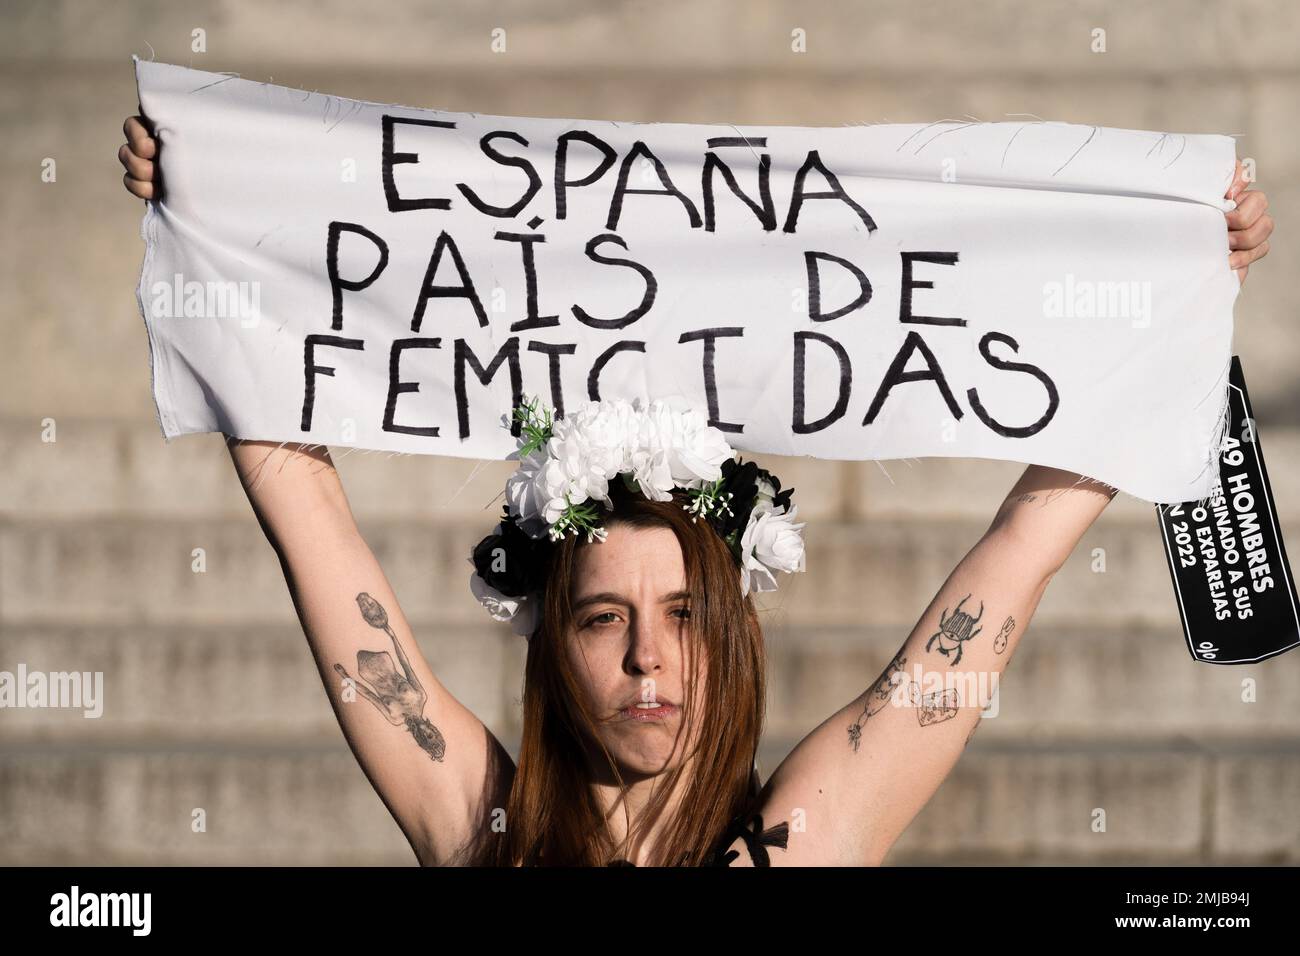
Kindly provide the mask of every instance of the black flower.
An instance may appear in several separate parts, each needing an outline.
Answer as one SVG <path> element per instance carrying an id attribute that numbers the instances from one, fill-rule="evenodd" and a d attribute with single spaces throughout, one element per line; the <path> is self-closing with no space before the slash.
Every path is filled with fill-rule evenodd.
<path id="1" fill-rule="evenodd" d="M 760 481 L 768 481 L 774 490 L 773 508 L 778 511 L 788 509 L 794 488 L 781 490 L 780 480 L 769 471 L 760 467 L 753 461 L 744 462 L 738 458 L 725 460 L 721 465 L 722 478 L 719 492 L 732 511 L 710 519 L 720 535 L 726 540 L 734 533 L 734 546 L 738 548 L 739 540 L 747 526 L 758 496 Z M 732 498 L 725 499 L 729 492 Z"/>
<path id="2" fill-rule="evenodd" d="M 758 488 L 759 468 L 755 462 L 741 462 L 737 459 L 726 459 L 721 465 L 722 476 L 718 494 L 721 499 L 727 502 L 730 512 L 715 516 L 714 526 L 725 540 L 735 531 L 737 542 L 746 527 Z"/>
<path id="3" fill-rule="evenodd" d="M 471 558 L 477 572 L 488 585 L 507 596 L 520 597 L 544 587 L 553 546 L 548 537 L 534 538 L 518 527 L 508 508 L 504 508 L 499 530 L 483 538 L 473 550 Z"/>

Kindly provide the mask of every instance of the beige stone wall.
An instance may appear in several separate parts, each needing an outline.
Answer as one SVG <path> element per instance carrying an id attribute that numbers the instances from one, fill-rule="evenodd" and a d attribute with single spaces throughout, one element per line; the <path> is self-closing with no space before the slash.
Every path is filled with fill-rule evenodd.
<path id="1" fill-rule="evenodd" d="M 151 2 L 112 4 L 52 0 L 0 6 L 0 322 L 0 669 L 104 671 L 106 714 L 96 721 L 57 711 L 0 710 L 0 863 L 414 863 L 414 858 L 345 746 L 324 696 L 275 560 L 246 505 L 219 436 L 189 436 L 166 446 L 154 423 L 144 329 L 135 304 L 141 205 L 123 192 L 115 152 L 135 100 L 130 54 L 371 100 L 515 115 L 813 125 L 1018 115 L 1130 128 L 1238 134 L 1239 156 L 1254 158 L 1278 226 L 1270 256 L 1253 270 L 1237 308 L 1236 347 L 1248 376 L 1287 537 L 1300 558 L 1300 354 L 1293 222 L 1298 221 L 1297 58 L 1300 6 L 1289 2 L 904 3 L 355 3 Z M 1300 862 L 1300 652 L 1251 668 L 1196 665 L 1186 655 L 1152 506 L 1122 494 L 1093 528 L 1047 593 L 1001 688 L 1001 716 L 987 721 L 946 783 L 898 844 L 889 862 Z M 760 764 L 766 775 L 798 739 L 873 681 L 955 563 L 977 539 L 1022 466 L 989 461 L 820 462 L 765 459 L 801 495 L 812 573 L 791 580 L 768 615 L 772 649 L 770 722 Z M 506 465 L 340 452 L 335 456 L 364 528 L 438 677 L 512 748 L 517 740 L 521 653 L 514 638 L 485 624 L 465 585 L 465 553 L 484 532 Z M 1090 32 L 1105 28 L 1108 53 L 1090 53 Z M 207 810 L 207 833 L 190 832 L 194 807 Z M 1092 808 L 1107 810 L 1107 833 L 1091 831 Z M 206 549 L 207 573 L 191 572 L 192 549 Z M 57 182 L 41 183 L 41 162 L 57 160 Z M 1257 702 L 1242 703 L 1242 679 L 1257 681 Z M 1106 573 L 1090 569 L 1093 548 L 1106 549 Z M 807 53 L 790 51 L 794 29 L 806 30 Z M 193 29 L 205 30 L 207 52 L 190 52 Z M 505 30 L 507 53 L 489 51 L 495 28 Z M 57 442 L 40 440 L 44 419 L 57 422 Z"/>

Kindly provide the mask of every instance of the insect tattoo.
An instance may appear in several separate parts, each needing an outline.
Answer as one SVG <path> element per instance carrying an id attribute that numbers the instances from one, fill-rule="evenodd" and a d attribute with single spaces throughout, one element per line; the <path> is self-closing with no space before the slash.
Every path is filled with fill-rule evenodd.
<path id="1" fill-rule="evenodd" d="M 1004 622 L 998 635 L 995 637 L 993 646 L 996 654 L 1001 654 L 1006 650 L 1010 633 L 1014 630 L 1016 623 L 1011 615 Z"/>
<path id="2" fill-rule="evenodd" d="M 848 738 L 855 753 L 859 750 L 862 726 L 871 716 L 877 713 L 887 704 L 896 684 L 895 675 L 904 682 L 908 679 L 902 671 L 907 659 L 900 651 L 867 691 L 863 709 L 857 720 L 848 727 Z"/>
<path id="3" fill-rule="evenodd" d="M 979 613 L 973 617 L 961 609 L 964 602 L 972 596 L 968 593 L 948 615 L 946 607 L 940 619 L 939 629 L 928 641 L 925 648 L 928 653 L 936 640 L 938 641 L 938 652 L 949 658 L 955 650 L 956 656 L 950 662 L 950 667 L 960 663 L 964 644 L 981 632 L 982 628 L 975 626 L 982 616 L 984 606 L 981 600 Z"/>
<path id="4" fill-rule="evenodd" d="M 357 651 L 357 670 L 360 679 L 353 680 L 341 664 L 335 662 L 334 670 L 353 685 L 359 693 L 372 703 L 389 722 L 396 726 L 405 726 L 422 749 L 435 761 L 443 761 L 446 749 L 445 740 L 436 726 L 423 715 L 428 696 L 420 683 L 391 626 L 385 608 L 367 593 L 361 591 L 356 598 L 362 617 L 372 627 L 385 631 L 391 641 L 403 671 L 399 674 L 388 651 Z"/>

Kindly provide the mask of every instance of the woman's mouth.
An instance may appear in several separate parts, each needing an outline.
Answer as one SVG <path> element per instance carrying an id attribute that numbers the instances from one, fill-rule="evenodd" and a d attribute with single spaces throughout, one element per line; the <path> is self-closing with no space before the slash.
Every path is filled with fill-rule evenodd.
<path id="1" fill-rule="evenodd" d="M 660 702 L 653 703 L 638 703 L 625 708 L 620 713 L 624 719 L 644 722 L 655 721 L 661 721 L 676 715 L 678 709 L 676 705 Z"/>

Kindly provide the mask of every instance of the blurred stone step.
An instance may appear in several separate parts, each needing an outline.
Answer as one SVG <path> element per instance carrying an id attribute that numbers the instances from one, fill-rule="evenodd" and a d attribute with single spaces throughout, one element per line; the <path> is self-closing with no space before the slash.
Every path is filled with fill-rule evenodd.
<path id="1" fill-rule="evenodd" d="M 910 518 L 919 522 L 958 517 L 989 522 L 1027 466 L 1022 463 L 980 459 L 931 457 L 920 459 L 858 462 L 848 494 L 858 508 L 854 516 L 866 518 Z M 1300 461 L 1300 427 L 1259 425 L 1259 434 L 1278 511 L 1286 529 L 1300 540 L 1300 473 L 1290 463 Z M 1156 505 L 1120 491 L 1107 507 L 1093 529 L 1124 521 L 1156 527 Z"/>
<path id="2" fill-rule="evenodd" d="M 1121 865 L 1126 863 L 1294 865 L 1300 858 L 1300 821 L 1286 796 L 1300 786 L 1300 739 L 1252 752 L 1248 746 L 1228 744 L 1219 752 L 1145 750 L 1140 746 L 1121 751 L 1033 752 L 990 750 L 976 739 L 936 795 L 897 842 L 888 863 L 915 864 L 981 859 L 985 861 Z M 1098 810 L 1104 811 L 1105 832 L 1093 832 Z"/>
<path id="3" fill-rule="evenodd" d="M 243 520 L 203 521 L 117 519 L 20 521 L 0 524 L 0 623 L 137 624 L 286 624 L 296 620 L 279 564 L 252 517 Z M 806 529 L 808 573 L 780 576 L 779 589 L 758 595 L 767 627 L 825 627 L 872 623 L 910 629 L 951 572 L 987 528 L 987 520 L 950 519 L 921 523 L 913 519 L 881 519 L 849 525 L 811 520 Z M 1165 627 L 1177 619 L 1174 594 L 1153 509 L 1149 523 L 1104 515 L 1085 535 L 1046 593 L 1034 619 L 1039 624 L 1073 623 L 1101 628 L 1121 625 Z M 360 526 L 410 619 L 435 620 L 446 626 L 479 625 L 486 618 L 468 588 L 471 547 L 492 530 L 490 523 L 360 520 Z M 193 571 L 195 549 L 202 549 L 206 572 Z"/>
<path id="4" fill-rule="evenodd" d="M 153 422 L 118 422 L 73 417 L 57 420 L 56 442 L 43 442 L 40 420 L 0 419 L 0 444 L 10 451 L 0 471 L 0 507 L 21 519 L 86 517 L 207 519 L 212 517 L 249 518 L 252 512 L 220 434 L 184 435 L 167 443 Z M 336 447 L 330 452 L 357 518 L 394 518 L 472 522 L 488 533 L 502 514 L 504 484 L 518 462 L 393 453 Z M 856 493 L 858 463 L 765 455 L 745 454 L 745 460 L 752 458 L 781 477 L 783 487 L 807 488 L 799 501 L 801 518 L 816 518 L 847 513 L 849 491 Z"/>
<path id="5" fill-rule="evenodd" d="M 219 751 L 117 752 L 98 750 L 0 753 L 0 864 L 235 865 L 414 864 L 413 854 L 350 754 L 341 746 L 327 751 L 224 753 Z M 952 773 L 896 845 L 886 863 L 953 862 L 969 859 L 1102 864 L 1135 861 L 1198 864 L 1293 864 L 1300 860 L 1300 821 L 1281 795 L 1300 788 L 1300 740 L 1274 747 L 1207 752 L 1126 745 L 1069 750 L 995 748 L 974 741 Z M 207 833 L 191 832 L 195 808 L 205 811 Z M 1098 809 L 1104 811 L 1105 832 L 1093 832 Z"/>
<path id="6" fill-rule="evenodd" d="M 987 530 L 988 520 L 950 519 L 927 522 L 890 518 L 852 524 L 810 523 L 805 532 L 807 546 L 806 573 L 779 576 L 779 590 L 758 597 L 765 609 L 764 620 L 769 627 L 833 627 L 864 623 L 898 626 L 900 644 L 956 566 Z M 1036 611 L 1035 624 L 1074 624 L 1098 628 L 1129 627 L 1165 627 L 1178 621 L 1177 605 L 1154 508 L 1147 519 L 1130 519 L 1105 513 L 1081 538 L 1062 569 L 1054 577 Z M 1290 538 L 1300 541 L 1300 530 L 1292 522 Z"/>
<path id="7" fill-rule="evenodd" d="M 1018 742 L 1119 739 L 1125 737 L 1176 736 L 1192 743 L 1289 737 L 1300 731 L 1300 650 L 1253 665 L 1215 666 L 1191 660 L 1175 613 L 1174 622 L 1162 628 L 1095 627 L 1032 623 L 1023 635 L 1010 663 L 997 682 L 996 715 L 984 716 L 978 740 Z M 879 626 L 859 629 L 785 629 L 769 634 L 769 735 L 798 739 L 860 695 L 877 679 L 908 634 Z"/>
<path id="8" fill-rule="evenodd" d="M 409 2 L 390 4 L 365 17 L 349 4 L 333 0 L 311 6 L 316 16 L 304 19 L 297 4 L 273 12 L 251 4 L 219 5 L 203 15 L 162 5 L 148 8 L 158 59 L 213 70 L 310 64 L 341 68 L 456 74 L 489 68 L 510 74 L 577 61 L 590 72 L 640 66 L 660 72 L 753 70 L 881 75 L 930 73 L 948 77 L 1001 72 L 1032 80 L 1041 75 L 1084 74 L 1112 71 L 1151 76 L 1295 67 L 1288 39 L 1300 29 L 1300 18 L 1290 5 L 1269 5 L 1269 30 L 1248 31 L 1232 7 L 1201 0 L 1183 3 L 1164 0 L 1136 6 L 1110 0 L 1079 9 L 1040 4 L 973 7 L 957 0 L 907 7 L 842 4 L 806 7 L 774 2 L 701 4 L 674 0 L 653 5 L 593 5 L 577 0 L 545 6 L 482 7 L 466 0 L 430 6 Z M 74 64 L 116 63 L 109 51 L 135 50 L 142 18 L 110 16 L 107 10 L 66 0 L 51 0 L 12 20 L 0 48 L 5 61 Z M 220 37 L 220 50 L 195 55 L 190 44 L 195 22 Z M 1107 26 L 1107 52 L 1093 53 L 1093 29 Z M 806 55 L 791 52 L 796 29 L 806 35 Z M 291 50 L 273 39 L 292 29 L 297 43 Z M 1247 56 L 1244 46 L 1258 47 L 1258 56 Z M 431 67 L 430 45 L 440 53 Z"/>
<path id="9" fill-rule="evenodd" d="M 0 419 L 0 441 L 9 453 L 0 472 L 0 509 L 23 520 L 81 517 L 206 519 L 214 517 L 250 519 L 251 511 L 220 434 L 187 435 L 166 443 L 153 422 L 121 422 L 75 418 L 57 420 L 57 442 L 42 442 L 40 421 L 14 418 Z M 981 459 L 935 457 L 881 461 L 838 461 L 740 452 L 780 477 L 783 487 L 794 487 L 800 519 L 846 522 L 894 518 L 926 522 L 956 518 L 987 524 L 1027 466 L 1023 463 Z M 502 512 L 504 483 L 517 463 L 430 455 L 408 455 L 335 447 L 330 451 L 357 518 L 472 522 L 490 529 Z M 1259 427 L 1276 503 L 1285 526 L 1300 534 L 1300 470 L 1284 466 L 1300 459 L 1300 426 Z M 1121 492 L 1109 505 L 1098 523 L 1125 520 L 1155 523 L 1155 505 Z"/>
<path id="10" fill-rule="evenodd" d="M 100 717 L 85 717 L 83 708 L 19 708 L 0 710 L 0 745 L 129 741 L 243 743 L 330 741 L 342 738 L 305 639 L 296 623 L 282 626 L 10 626 L 0 636 L 0 669 L 15 675 L 21 662 L 29 673 L 102 673 Z M 1300 653 L 1286 654 L 1254 666 L 1215 667 L 1190 660 L 1177 623 L 1160 630 L 1031 625 L 998 685 L 996 716 L 986 716 L 979 739 L 1024 742 L 1120 738 L 1128 734 L 1180 737 L 1192 742 L 1285 737 L 1296 733 L 1300 701 Z M 769 631 L 768 737 L 798 740 L 872 684 L 907 635 L 892 627 L 861 627 Z M 525 650 L 523 641 L 495 626 L 464 627 L 417 619 L 413 624 L 421 650 L 442 684 L 502 739 L 518 735 Z"/>
<path id="11" fill-rule="evenodd" d="M 293 623 L 297 620 L 278 559 L 251 514 L 241 520 L 147 520 L 123 518 L 8 523 L 0 526 L 0 620 L 4 623 L 50 621 L 87 624 L 196 625 L 218 622 L 227 625 Z M 484 613 L 468 589 L 471 547 L 492 528 L 482 524 L 447 526 L 432 523 L 362 522 L 365 535 L 409 617 L 435 617 L 445 625 L 482 623 Z M 205 570 L 193 570 L 200 556 Z"/>
<path id="12" fill-rule="evenodd" d="M 220 434 L 185 435 L 167 442 L 152 420 L 130 423 L 71 417 L 57 420 L 56 442 L 42 441 L 40 421 L 0 419 L 0 439 L 10 453 L 0 474 L 0 499 L 6 510 L 25 519 L 82 516 L 201 519 L 214 517 L 249 518 L 252 511 Z M 331 453 L 357 516 L 423 516 L 428 519 L 481 517 L 484 524 L 496 520 L 501 504 L 490 504 L 517 463 L 334 448 Z"/>
<path id="13" fill-rule="evenodd" d="M 101 683 L 99 702 L 86 717 L 86 707 L 0 709 L 0 745 L 57 743 L 111 744 L 115 741 L 250 744 L 330 742 L 343 738 L 306 640 L 297 624 L 285 626 L 223 627 L 15 627 L 0 635 L 0 669 L 16 676 L 20 661 L 28 674 L 76 672 L 93 685 L 97 672 Z M 516 672 L 507 660 L 507 636 L 492 628 L 433 627 L 416 627 L 421 650 L 441 684 L 497 734 L 510 730 L 518 709 L 510 704 L 522 692 L 522 665 Z M 365 624 L 358 633 L 358 647 L 378 648 Z M 355 674 L 355 660 L 343 664 Z"/>
<path id="14" fill-rule="evenodd" d="M 180 748 L 163 752 L 113 752 L 96 748 L 73 752 L 52 751 L 45 754 L 0 754 L 0 865 L 342 865 L 415 865 L 414 853 L 342 741 L 317 753 L 303 749 L 232 752 Z M 204 813 L 206 832 L 193 832 L 196 809 Z"/>
<path id="15" fill-rule="evenodd" d="M 991 728 L 979 731 L 935 795 L 896 843 L 885 865 L 1018 864 L 1122 865 L 1135 863 L 1293 865 L 1300 857 L 1300 822 L 1285 796 L 1300 785 L 1300 736 L 1259 742 L 1225 740 L 1207 745 L 1189 741 L 1144 739 L 1057 742 L 1037 745 L 985 737 Z M 769 738 L 759 752 L 760 773 L 766 780 L 795 742 Z M 1093 832 L 1096 810 L 1104 811 L 1105 832 Z"/>

